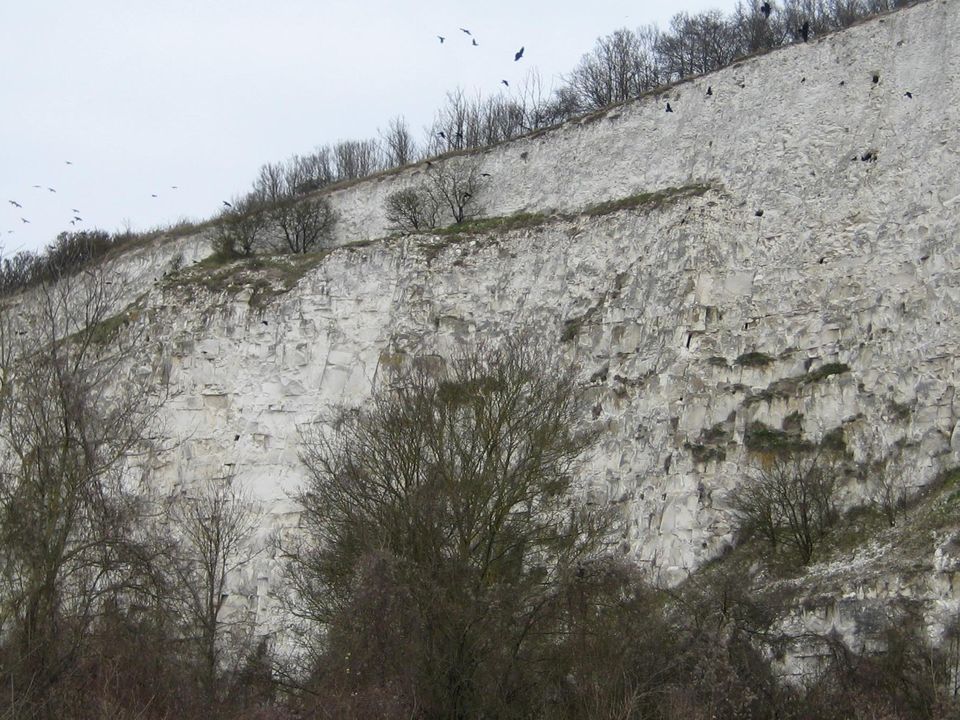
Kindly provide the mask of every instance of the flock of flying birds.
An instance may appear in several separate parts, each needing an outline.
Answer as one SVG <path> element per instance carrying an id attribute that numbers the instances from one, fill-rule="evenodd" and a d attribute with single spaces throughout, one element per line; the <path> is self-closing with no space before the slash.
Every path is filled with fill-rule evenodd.
<path id="1" fill-rule="evenodd" d="M 471 45 L 474 47 L 479 47 L 479 43 L 470 30 L 466 28 L 460 27 L 459 30 L 471 39 Z M 514 55 L 514 62 L 519 61 L 523 57 L 525 48 L 521 47 Z M 441 44 L 443 44 L 447 38 L 441 35 L 435 35 Z M 505 78 L 500 81 L 504 86 L 509 87 L 509 82 Z"/>
<path id="2" fill-rule="evenodd" d="M 80 210 L 76 208 L 71 208 L 72 217 L 69 221 L 69 225 L 74 227 L 85 222 L 80 215 Z M 34 184 L 31 188 L 39 190 L 45 189 L 50 193 L 57 194 L 56 188 L 49 186 Z M 11 199 L 7 201 L 13 208 L 23 210 L 24 206 L 17 200 Z M 30 218 L 21 215 L 20 220 L 21 224 L 31 224 Z M 71 160 L 66 160 L 64 165 L 71 166 L 74 164 Z M 156 193 L 151 193 L 151 198 L 157 198 L 160 196 Z M 177 190 L 179 186 L 171 185 L 170 190 Z M 15 230 L 6 230 L 6 234 L 14 234 Z"/>
<path id="3" fill-rule="evenodd" d="M 72 208 L 72 217 L 69 221 L 70 226 L 76 226 L 84 222 L 77 208 Z M 470 30 L 466 28 L 459 28 L 459 30 L 471 39 L 471 45 L 475 47 L 479 47 L 479 43 Z M 514 62 L 523 59 L 525 48 L 521 47 L 514 55 Z M 16 200 L 8 200 L 8 203 L 16 209 L 23 209 L 23 205 Z M 30 219 L 21 215 L 20 220 L 22 224 L 30 224 Z M 441 35 L 437 35 L 438 40 L 442 44 L 446 41 L 446 37 Z M 500 82 L 505 86 L 509 88 L 509 81 L 503 78 Z M 46 190 L 51 193 L 57 193 L 55 188 L 47 186 Z M 226 208 L 232 208 L 231 204 L 224 200 L 222 204 Z M 33 188 L 42 190 L 45 186 L 37 185 L 33 185 Z M 151 198 L 159 198 L 159 193 L 151 193 Z M 177 190 L 179 186 L 171 185 L 170 190 Z M 6 234 L 13 234 L 15 230 L 7 230 Z M 69 166 L 74 164 L 68 160 L 64 163 Z M 439 135 L 446 139 L 445 133 L 440 132 Z"/>
<path id="4" fill-rule="evenodd" d="M 810 27 L 809 22 L 805 21 L 798 29 L 804 42 L 808 42 Z M 69 223 L 72 227 L 84 222 L 78 209 L 72 208 L 73 215 Z M 479 43 L 469 29 L 462 27 L 458 29 L 466 36 L 470 38 L 472 47 L 479 47 Z M 771 11 L 770 3 L 766 1 L 760 6 L 760 11 L 765 18 L 769 18 Z M 514 55 L 514 62 L 521 60 L 524 55 L 525 48 L 521 47 Z M 15 200 L 8 200 L 8 203 L 17 209 L 23 209 L 22 204 Z M 448 39 L 442 35 L 436 35 L 441 45 Z M 30 220 L 22 215 L 20 219 L 22 224 L 30 224 Z M 668 101 L 665 112 L 672 113 L 673 109 Z M 500 83 L 509 88 L 509 81 L 503 78 Z M 51 193 L 57 193 L 55 188 L 47 186 L 46 190 Z M 222 204 L 226 208 L 232 208 L 231 204 L 224 200 Z M 443 131 L 437 134 L 443 139 L 448 139 Z M 706 95 L 712 95 L 712 87 L 708 87 Z M 33 185 L 34 189 L 44 189 L 42 185 Z M 151 197 L 156 199 L 160 196 L 156 193 L 152 193 Z M 170 190 L 177 190 L 179 186 L 171 185 Z M 69 166 L 74 164 L 68 160 L 64 163 Z M 904 95 L 909 98 L 914 97 L 908 92 Z M 14 230 L 6 230 L 7 234 L 13 234 Z M 875 77 L 874 82 L 878 82 Z"/>

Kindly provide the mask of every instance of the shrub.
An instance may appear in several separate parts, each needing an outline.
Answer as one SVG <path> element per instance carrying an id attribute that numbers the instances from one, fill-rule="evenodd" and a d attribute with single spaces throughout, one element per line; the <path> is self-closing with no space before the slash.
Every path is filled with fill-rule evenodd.
<path id="1" fill-rule="evenodd" d="M 386 200 L 386 217 L 391 229 L 402 233 L 411 234 L 436 227 L 440 208 L 434 196 L 425 187 L 401 189 L 389 195 Z"/>

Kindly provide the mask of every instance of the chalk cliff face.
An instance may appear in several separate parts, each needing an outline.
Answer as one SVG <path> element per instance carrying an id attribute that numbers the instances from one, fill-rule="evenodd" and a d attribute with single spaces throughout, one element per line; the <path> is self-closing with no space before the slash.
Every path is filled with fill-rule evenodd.
<path id="1" fill-rule="evenodd" d="M 586 491 L 618 504 L 626 524 L 621 549 L 664 582 L 676 582 L 730 542 L 729 494 L 753 459 L 758 433 L 790 430 L 816 442 L 839 427 L 857 460 L 903 441 L 912 484 L 919 485 L 960 460 L 960 409 L 955 398 L 960 346 L 960 117 L 960 4 L 935 1 L 886 16 L 812 43 L 785 48 L 594 116 L 477 153 L 490 180 L 476 200 L 487 217 L 544 212 L 545 218 L 511 230 L 443 236 L 388 237 L 383 202 L 388 193 L 422 179 L 423 165 L 330 192 L 339 219 L 335 251 L 274 277 L 275 293 L 240 270 L 203 270 L 221 281 L 203 283 L 190 263 L 209 254 L 206 237 L 187 238 L 127 255 L 115 267 L 131 281 L 131 298 L 152 287 L 141 303 L 151 339 L 148 351 L 161 358 L 173 393 L 163 416 L 175 449 L 156 459 L 155 482 L 164 491 L 232 470 L 268 508 L 264 528 L 295 523 L 296 507 L 287 497 L 304 479 L 297 451 L 299 426 L 330 415 L 338 404 L 362 404 L 384 367 L 410 357 L 449 353 L 459 342 L 521 328 L 582 364 L 582 385 L 606 434 L 586 468 Z M 236 581 L 239 592 L 262 604 L 277 568 L 265 553 Z M 584 209 L 644 193 L 621 209 Z M 183 256 L 187 269 L 161 279 L 175 256 Z M 853 485 L 850 500 L 865 491 Z"/>

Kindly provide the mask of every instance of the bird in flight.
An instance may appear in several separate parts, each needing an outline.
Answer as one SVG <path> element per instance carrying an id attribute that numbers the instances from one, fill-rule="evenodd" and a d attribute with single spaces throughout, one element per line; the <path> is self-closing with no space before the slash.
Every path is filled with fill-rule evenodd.
<path id="1" fill-rule="evenodd" d="M 519 61 L 523 56 L 525 47 L 522 46 L 519 51 L 515 53 L 515 61 Z"/>
<path id="2" fill-rule="evenodd" d="M 56 193 L 56 191 L 55 189 L 51 187 L 47 187 L 47 190 L 52 193 Z"/>
<path id="3" fill-rule="evenodd" d="M 479 44 L 475 38 L 473 39 L 472 40 L 472 46 L 478 46 Z"/>
<path id="4" fill-rule="evenodd" d="M 151 197 L 154 198 L 158 198 L 158 195 L 156 194 L 151 194 Z"/>
<path id="5" fill-rule="evenodd" d="M 68 160 L 64 162 L 66 163 L 64 164 L 69 165 L 73 165 L 73 162 Z"/>
<path id="6" fill-rule="evenodd" d="M 435 37 L 437 37 L 442 45 L 445 40 L 445 37 L 443 36 L 438 35 Z"/>
<path id="7" fill-rule="evenodd" d="M 74 216 L 74 218 L 73 219 L 78 222 L 82 222 L 82 218 L 78 216 Z"/>
<path id="8" fill-rule="evenodd" d="M 772 9 L 769 2 L 765 1 L 760 7 L 761 13 L 767 18 L 769 18 Z"/>
<path id="9" fill-rule="evenodd" d="M 500 81 L 504 86 L 509 87 L 509 84 L 507 80 L 506 79 L 504 79 Z"/>
<path id="10" fill-rule="evenodd" d="M 471 31 L 465 28 L 459 28 L 462 32 L 469 36 L 473 35 L 472 34 Z"/>
<path id="11" fill-rule="evenodd" d="M 8 200 L 9 203 L 15 207 L 20 208 L 22 208 L 22 205 L 17 202 L 18 201 L 12 200 Z"/>
<path id="12" fill-rule="evenodd" d="M 232 208 L 232 206 L 229 202 L 225 201 L 222 201 L 223 205 L 229 208 Z"/>
<path id="13" fill-rule="evenodd" d="M 169 187 L 171 187 L 171 189 L 176 190 L 178 189 L 178 186 L 174 185 Z"/>
<path id="14" fill-rule="evenodd" d="M 447 139 L 445 132 L 441 131 L 437 133 L 438 136 L 443 139 Z"/>
<path id="15" fill-rule="evenodd" d="M 80 212 L 79 209 L 73 208 L 70 210 L 75 213 L 79 213 Z"/>
<path id="16" fill-rule="evenodd" d="M 30 221 L 28 219 L 21 217 L 21 219 L 22 223 L 29 224 L 30 224 Z"/>
<path id="17" fill-rule="evenodd" d="M 912 93 L 909 91 L 908 91 L 904 93 L 904 97 L 906 97 L 910 99 L 914 98 L 913 97 Z"/>
<path id="18" fill-rule="evenodd" d="M 42 186 L 40 185 L 33 185 L 32 187 L 36 189 L 42 189 Z"/>

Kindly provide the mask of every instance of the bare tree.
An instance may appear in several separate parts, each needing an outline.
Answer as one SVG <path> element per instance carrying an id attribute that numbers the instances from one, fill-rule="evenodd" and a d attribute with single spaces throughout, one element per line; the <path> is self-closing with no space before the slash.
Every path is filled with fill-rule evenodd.
<path id="1" fill-rule="evenodd" d="M 264 165 L 254 186 L 253 195 L 264 208 L 264 213 L 271 223 L 280 230 L 283 240 L 275 249 L 295 253 L 306 253 L 321 245 L 330 238 L 336 220 L 336 216 L 328 200 L 324 197 L 300 196 L 301 189 L 309 187 L 310 177 L 307 164 L 295 161 Z"/>
<path id="2" fill-rule="evenodd" d="M 734 506 L 741 531 L 748 533 L 752 531 L 759 532 L 774 549 L 781 544 L 794 550 L 800 563 L 805 565 L 810 562 L 821 539 L 837 519 L 837 488 L 840 469 L 826 451 L 792 449 L 754 467 L 751 475 L 745 479 L 734 495 Z"/>
<path id="3" fill-rule="evenodd" d="M 302 458 L 311 476 L 297 500 L 302 504 L 303 541 L 289 550 L 292 611 L 319 633 L 307 636 L 320 663 L 316 668 L 337 697 L 388 687 L 393 697 L 402 696 L 427 717 L 491 717 L 510 697 L 519 702 L 539 654 L 562 636 L 566 626 L 558 619 L 556 586 L 601 553 L 609 518 L 605 509 L 585 505 L 569 496 L 576 462 L 596 436 L 574 431 L 584 410 L 577 398 L 574 370 L 533 351 L 516 337 L 501 348 L 467 352 L 438 373 L 412 367 L 392 376 L 376 391 L 371 407 L 341 415 L 330 434 L 320 427 L 303 435 Z M 360 663 L 378 654 L 384 662 Z"/>
<path id="4" fill-rule="evenodd" d="M 373 174 L 383 168 L 382 153 L 377 140 L 364 140 L 360 141 L 348 140 L 336 143 L 333 147 L 333 154 L 338 180 L 352 180 Z"/>
<path id="5" fill-rule="evenodd" d="M 440 208 L 434 195 L 422 187 L 411 187 L 391 193 L 386 199 L 386 218 L 392 229 L 399 232 L 408 234 L 420 232 L 424 230 L 435 228 L 437 224 Z"/>
<path id="6" fill-rule="evenodd" d="M 470 156 L 461 156 L 448 159 L 442 162 L 435 163 L 428 170 L 428 178 L 425 189 L 432 197 L 438 206 L 449 209 L 453 222 L 458 224 L 477 215 L 479 211 L 475 197 L 482 189 L 485 184 L 485 179 L 481 172 L 481 165 L 478 158 Z"/>
<path id="7" fill-rule="evenodd" d="M 266 243 L 267 233 L 269 226 L 265 205 L 255 193 L 246 196 L 232 199 L 230 208 L 225 208 L 221 214 L 215 227 L 212 243 L 215 252 L 225 257 L 249 257 L 260 247 Z"/>
<path id="8" fill-rule="evenodd" d="M 7 308 L 0 324 L 0 567 L 0 619 L 2 623 L 3 685 L 10 689 L 8 713 L 14 717 L 58 717 L 57 692 L 69 683 L 92 627 L 106 607 L 131 602 L 130 598 L 149 591 L 149 549 L 137 542 L 136 520 L 140 507 L 133 494 L 138 476 L 131 472 L 126 459 L 146 446 L 154 416 L 163 400 L 160 384 L 132 364 L 137 332 L 124 327 L 121 310 L 122 284 L 106 277 L 101 269 L 90 269 L 42 282 L 14 316 Z"/>
<path id="9" fill-rule="evenodd" d="M 582 110 L 599 108 L 630 99 L 661 82 L 660 75 L 653 52 L 654 44 L 659 41 L 656 29 L 651 27 L 636 33 L 624 28 L 598 39 L 591 53 L 584 55 L 577 67 L 566 78 L 567 85 L 576 95 Z"/>
<path id="10" fill-rule="evenodd" d="M 203 683 L 211 710 L 221 701 L 218 679 L 222 656 L 224 631 L 231 629 L 245 635 L 252 628 L 247 619 L 233 620 L 224 617 L 224 605 L 228 597 L 227 586 L 231 574 L 250 561 L 253 553 L 250 542 L 260 517 L 253 511 L 250 499 L 232 476 L 202 481 L 196 491 L 170 503 L 167 513 L 173 537 L 176 556 L 173 566 L 180 614 L 190 637 L 198 647 L 205 676 Z"/>
<path id="11" fill-rule="evenodd" d="M 388 125 L 387 130 L 381 133 L 386 152 L 386 165 L 393 167 L 399 167 L 415 161 L 417 154 L 416 144 L 404 117 L 399 116 L 392 119 Z"/>

